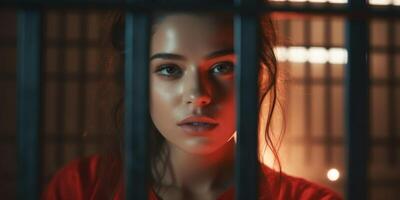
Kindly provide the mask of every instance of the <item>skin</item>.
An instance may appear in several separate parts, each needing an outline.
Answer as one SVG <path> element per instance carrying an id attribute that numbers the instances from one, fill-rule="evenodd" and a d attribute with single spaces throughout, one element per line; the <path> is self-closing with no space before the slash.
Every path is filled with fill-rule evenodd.
<path id="1" fill-rule="evenodd" d="M 234 157 L 235 109 L 233 66 L 235 62 L 235 57 L 233 53 L 233 30 L 232 23 L 228 23 L 219 16 L 205 15 L 173 14 L 164 18 L 154 26 L 151 49 L 150 72 L 151 117 L 156 127 L 166 140 L 165 148 L 170 148 L 170 164 L 167 168 L 167 172 L 163 180 L 157 180 L 161 190 L 158 195 L 165 199 L 215 199 L 233 184 Z M 185 132 L 177 123 L 186 118 L 194 115 L 200 115 L 210 117 L 218 123 L 217 127 L 211 130 L 193 134 Z"/>

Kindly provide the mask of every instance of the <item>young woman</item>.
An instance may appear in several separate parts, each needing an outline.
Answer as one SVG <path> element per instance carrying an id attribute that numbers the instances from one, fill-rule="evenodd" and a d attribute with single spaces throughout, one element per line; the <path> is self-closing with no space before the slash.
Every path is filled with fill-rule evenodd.
<path id="1" fill-rule="evenodd" d="M 220 14 L 162 13 L 153 18 L 150 59 L 150 92 L 151 96 L 150 111 L 153 129 L 151 133 L 151 168 L 149 192 L 149 199 L 178 200 L 188 199 L 209 200 L 225 200 L 234 198 L 235 100 L 234 71 L 236 59 L 233 50 L 233 17 L 228 14 Z M 113 152 L 100 156 L 93 156 L 86 159 L 73 161 L 57 173 L 50 183 L 43 196 L 46 200 L 65 199 L 112 199 L 116 200 L 123 199 L 124 193 L 123 182 L 121 174 L 122 169 L 121 153 L 118 148 Z M 266 17 L 261 20 L 262 51 L 260 53 L 259 86 L 259 103 L 268 103 L 266 111 L 260 112 L 260 120 L 263 115 L 267 118 L 265 124 L 259 124 L 265 127 L 265 140 L 275 153 L 275 148 L 270 138 L 270 123 L 277 103 L 279 72 L 273 52 L 275 37 L 271 21 Z M 341 199 L 335 193 L 328 189 L 302 179 L 289 176 L 271 169 L 260 162 L 259 199 L 327 199 Z M 123 28 L 124 20 L 122 15 L 115 15 L 110 36 L 114 49 L 123 57 Z M 123 109 L 122 104 L 116 113 L 119 117 Z M 117 140 L 116 147 L 122 142 Z M 113 138 L 121 138 L 116 134 Z"/>

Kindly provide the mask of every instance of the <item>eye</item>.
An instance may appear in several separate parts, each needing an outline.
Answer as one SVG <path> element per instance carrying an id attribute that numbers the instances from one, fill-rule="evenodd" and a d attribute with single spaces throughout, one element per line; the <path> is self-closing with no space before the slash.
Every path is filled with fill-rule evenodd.
<path id="1" fill-rule="evenodd" d="M 182 73 L 182 71 L 180 67 L 174 64 L 164 64 L 157 67 L 157 68 L 155 72 L 156 73 L 162 76 L 171 77 L 180 77 Z"/>
<path id="2" fill-rule="evenodd" d="M 226 61 L 227 62 L 222 62 L 214 64 L 211 69 L 211 72 L 215 74 L 228 74 L 233 72 L 234 70 L 234 64 L 232 62 Z"/>

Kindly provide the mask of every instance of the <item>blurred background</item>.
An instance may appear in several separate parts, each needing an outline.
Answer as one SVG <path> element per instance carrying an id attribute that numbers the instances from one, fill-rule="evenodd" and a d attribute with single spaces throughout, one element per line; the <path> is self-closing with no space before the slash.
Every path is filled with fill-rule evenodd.
<path id="1" fill-rule="evenodd" d="M 292 175 L 304 177 L 329 187 L 343 195 L 345 171 L 344 111 L 344 68 L 347 61 L 347 53 L 344 47 L 345 31 L 345 19 L 333 16 L 281 17 L 275 19 L 281 42 L 276 51 L 280 68 L 286 72 L 284 79 L 286 131 L 280 152 L 283 171 Z M 105 67 L 108 61 L 104 48 L 103 38 L 107 21 L 107 12 L 95 10 L 45 10 L 43 31 L 42 112 L 41 136 L 42 144 L 42 181 L 44 186 L 58 168 L 73 159 L 93 154 L 102 150 L 101 139 L 112 127 L 111 106 L 116 103 L 115 95 L 119 92 L 113 81 L 117 78 L 116 69 Z M 369 41 L 370 99 L 370 124 L 366 124 L 370 130 L 370 139 L 368 167 L 368 195 L 371 200 L 395 200 L 400 196 L 400 32 L 400 20 L 377 18 L 369 21 L 370 37 Z M 0 154 L 0 191 L 3 199 L 16 199 L 16 149 L 16 10 L 0 9 Z M 273 1 L 278 4 L 293 4 L 300 7 L 312 4 L 319 6 L 345 6 L 347 0 L 297 0 L 285 1 Z M 400 6 L 400 0 L 369 0 L 372 7 Z M 265 158 L 267 165 L 272 163 L 271 156 L 267 153 Z"/>

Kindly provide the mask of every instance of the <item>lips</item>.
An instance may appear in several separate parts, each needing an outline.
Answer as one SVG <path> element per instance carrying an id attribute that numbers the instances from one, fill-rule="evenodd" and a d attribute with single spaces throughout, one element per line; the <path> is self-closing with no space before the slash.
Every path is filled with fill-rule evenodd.
<path id="1" fill-rule="evenodd" d="M 186 132 L 192 133 L 209 131 L 213 129 L 217 126 L 218 126 L 218 122 L 213 119 L 209 117 L 203 116 L 190 116 L 186 118 L 178 123 L 176 124 L 180 127 Z"/>

